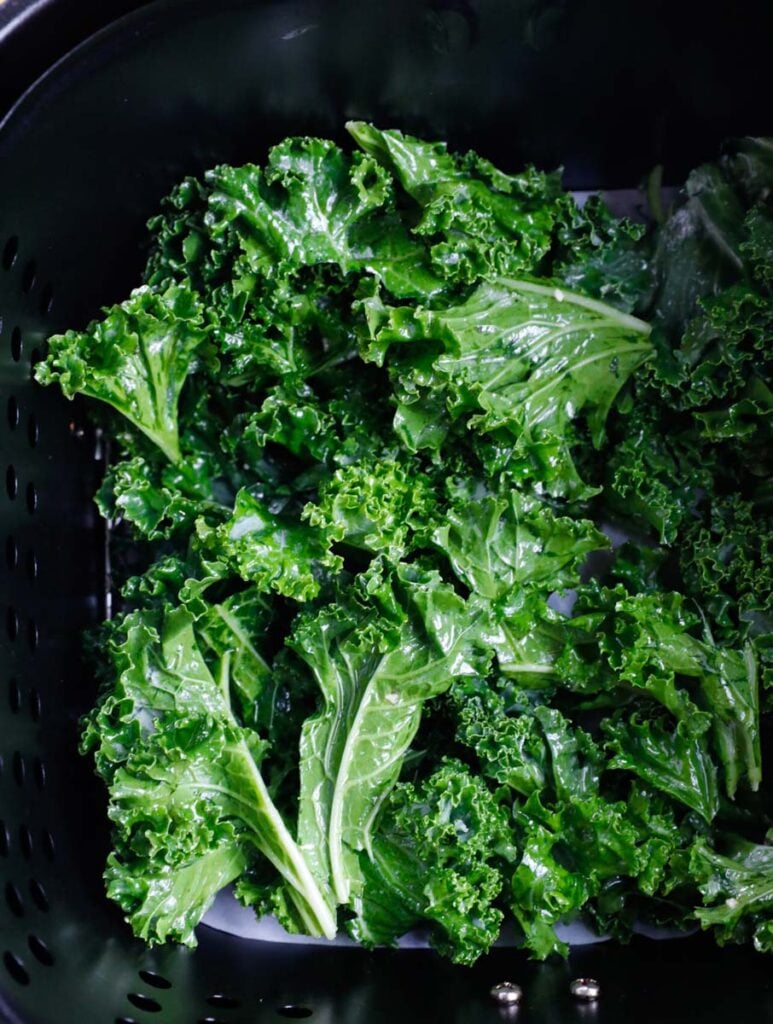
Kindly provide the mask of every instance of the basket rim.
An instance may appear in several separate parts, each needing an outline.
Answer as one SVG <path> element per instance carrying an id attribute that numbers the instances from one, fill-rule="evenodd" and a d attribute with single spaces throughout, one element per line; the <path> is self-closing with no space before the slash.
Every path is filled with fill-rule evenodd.
<path id="1" fill-rule="evenodd" d="M 0 115 L 0 149 L 5 142 L 7 136 L 24 117 L 28 108 L 38 102 L 52 78 L 57 78 L 67 66 L 81 60 L 93 50 L 97 50 L 112 36 L 130 31 L 135 23 L 143 25 L 143 35 L 153 23 L 151 19 L 156 16 L 163 18 L 179 10 L 184 5 L 189 11 L 196 8 L 211 12 L 212 6 L 208 0 L 141 0 L 135 8 L 112 19 L 88 35 L 49 65 L 14 101 L 8 110 Z M 3 25 L 4 5 L 0 0 L 0 47 L 7 44 L 13 33 L 23 28 L 33 18 L 55 7 L 59 0 L 32 0 L 21 8 Z M 289 4 L 293 0 L 257 0 L 265 6 L 279 6 Z M 255 0 L 227 0 L 231 5 L 238 7 L 254 6 Z M 15 0 L 6 0 L 11 6 L 9 10 L 14 12 Z"/>

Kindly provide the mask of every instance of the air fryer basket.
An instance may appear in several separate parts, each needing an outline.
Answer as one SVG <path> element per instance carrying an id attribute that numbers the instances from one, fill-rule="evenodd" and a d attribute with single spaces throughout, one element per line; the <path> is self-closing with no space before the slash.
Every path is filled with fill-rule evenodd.
<path id="1" fill-rule="evenodd" d="M 102 451 L 81 406 L 31 383 L 31 372 L 50 332 L 84 323 L 136 283 L 143 260 L 144 221 L 176 179 L 221 161 L 262 160 L 267 146 L 291 132 L 341 136 L 346 117 L 369 118 L 473 146 L 508 168 L 530 159 L 546 167 L 564 161 L 572 187 L 631 185 L 666 153 L 673 180 L 714 150 L 725 133 L 763 130 L 765 14 L 712 22 L 702 4 L 675 9 L 655 2 L 636 14 L 606 3 L 472 2 L 323 3 L 192 2 L 152 3 L 100 32 L 51 69 L 0 127 L 0 632 L 0 1021 L 46 1024 L 249 1024 L 305 1018 L 330 1024 L 525 1022 L 755 1022 L 773 1019 L 769 962 L 747 950 L 718 950 L 701 936 L 664 943 L 637 938 L 627 949 L 604 943 L 574 950 L 567 964 L 534 964 L 513 950 L 495 950 L 472 970 L 453 967 L 428 951 L 368 951 L 247 942 L 202 926 L 198 950 L 150 949 L 135 941 L 104 894 L 100 875 L 108 846 L 102 789 L 76 751 L 78 718 L 94 699 L 95 684 L 80 662 L 80 630 L 101 619 L 105 584 L 104 535 L 90 499 L 100 475 Z M 504 1019 L 487 998 L 492 982 L 517 980 L 526 992 L 522 1008 Z M 598 977 L 605 989 L 598 1005 L 573 1004 L 567 982 L 580 973 Z M 721 39 L 726 64 L 716 75 L 711 63 Z M 692 78 L 676 73 L 683 60 L 693 60 Z M 0 60 L 13 60 L 7 39 Z"/>

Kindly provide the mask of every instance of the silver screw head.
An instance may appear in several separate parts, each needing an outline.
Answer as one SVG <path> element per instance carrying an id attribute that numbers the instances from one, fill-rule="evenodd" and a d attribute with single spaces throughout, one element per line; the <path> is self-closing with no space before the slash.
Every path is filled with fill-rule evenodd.
<path id="1" fill-rule="evenodd" d="M 593 1001 L 599 998 L 601 990 L 599 982 L 592 978 L 577 978 L 571 982 L 570 989 L 571 994 L 578 1000 L 587 1001 Z"/>
<path id="2" fill-rule="evenodd" d="M 493 986 L 490 990 L 491 997 L 494 1001 L 503 1006 L 512 1006 L 518 1004 L 522 998 L 522 990 L 520 986 L 511 982 L 503 982 Z"/>

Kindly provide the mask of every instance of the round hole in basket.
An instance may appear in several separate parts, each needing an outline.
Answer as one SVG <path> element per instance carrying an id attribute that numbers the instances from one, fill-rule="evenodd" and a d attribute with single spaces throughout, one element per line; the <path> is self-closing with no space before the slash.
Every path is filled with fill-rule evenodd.
<path id="1" fill-rule="evenodd" d="M 29 580 L 33 580 L 37 578 L 39 569 L 37 555 L 34 550 L 31 549 L 27 551 L 25 561 L 26 575 Z"/>
<path id="2" fill-rule="evenodd" d="M 6 633 L 9 640 L 13 642 L 17 638 L 19 630 L 19 618 L 17 609 L 12 605 L 6 609 Z"/>
<path id="3" fill-rule="evenodd" d="M 22 700 L 21 689 L 17 679 L 13 676 L 9 681 L 8 687 L 9 701 L 9 705 L 12 713 L 17 715 L 21 707 Z"/>
<path id="4" fill-rule="evenodd" d="M 141 993 L 136 993 L 132 992 L 127 995 L 128 1001 L 137 1008 L 147 1013 L 156 1013 L 162 1011 L 162 1006 L 156 999 Z"/>
<path id="5" fill-rule="evenodd" d="M 36 280 L 37 270 L 37 265 L 33 259 L 25 265 L 22 276 L 22 291 L 26 294 L 30 292 L 33 288 Z"/>
<path id="6" fill-rule="evenodd" d="M 37 510 L 38 504 L 38 493 L 37 488 L 34 482 L 29 482 L 26 487 L 25 492 L 25 497 L 27 510 L 31 515 Z"/>
<path id="7" fill-rule="evenodd" d="M 29 704 L 30 716 L 33 722 L 38 722 L 40 719 L 42 711 L 42 701 L 39 692 L 34 687 L 30 689 L 29 698 Z"/>
<path id="8" fill-rule="evenodd" d="M 22 824 L 19 828 L 19 846 L 24 859 L 29 860 L 32 858 L 34 845 L 31 829 L 27 824 Z"/>
<path id="9" fill-rule="evenodd" d="M 54 295 L 53 286 L 49 281 L 43 288 L 41 292 L 39 309 L 42 316 L 47 316 L 51 311 Z"/>
<path id="10" fill-rule="evenodd" d="M 23 788 L 26 781 L 27 769 L 25 757 L 19 750 L 13 751 L 12 762 L 12 768 L 13 776 L 17 786 Z"/>
<path id="11" fill-rule="evenodd" d="M 39 427 L 37 418 L 34 413 L 30 413 L 27 422 L 27 436 L 30 447 L 36 447 L 39 439 Z"/>
<path id="12" fill-rule="evenodd" d="M 18 493 L 18 478 L 15 466 L 11 464 L 6 467 L 6 492 L 9 499 L 14 500 Z"/>
<path id="13" fill-rule="evenodd" d="M 240 1001 L 227 995 L 218 993 L 207 997 L 206 1002 L 212 1007 L 226 1010 L 231 1009 L 236 1009 L 240 1007 Z"/>
<path id="14" fill-rule="evenodd" d="M 151 971 L 141 969 L 138 973 L 140 978 L 146 983 L 152 987 L 162 990 L 167 990 L 172 987 L 172 983 L 167 979 L 161 975 Z"/>
<path id="15" fill-rule="evenodd" d="M 52 833 L 47 829 L 42 829 L 40 834 L 42 850 L 47 860 L 52 863 L 56 860 L 56 845 Z"/>

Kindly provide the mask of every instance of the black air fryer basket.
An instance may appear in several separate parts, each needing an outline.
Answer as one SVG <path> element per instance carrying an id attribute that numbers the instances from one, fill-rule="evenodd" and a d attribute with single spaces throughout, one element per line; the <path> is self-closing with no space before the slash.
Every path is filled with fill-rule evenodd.
<path id="1" fill-rule="evenodd" d="M 531 1024 L 681 1022 L 757 1024 L 773 1020 L 770 962 L 748 949 L 718 949 L 701 935 L 667 942 L 636 938 L 628 948 L 604 943 L 574 949 L 567 963 L 536 964 L 512 949 L 496 949 L 473 969 L 453 967 L 428 950 L 379 951 L 262 943 L 200 927 L 198 949 L 148 949 L 134 938 L 104 894 L 101 875 L 108 847 L 104 792 L 76 751 L 79 716 L 94 702 L 95 682 L 81 664 L 80 631 L 104 616 L 105 536 L 91 500 L 103 466 L 104 448 L 80 406 L 32 383 L 31 372 L 49 333 L 85 323 L 106 303 L 118 300 L 137 282 L 144 261 L 145 221 L 177 179 L 222 161 L 263 161 L 268 146 L 290 133 L 342 137 L 344 120 L 353 116 L 470 146 L 509 170 L 531 160 L 543 168 L 563 164 L 569 188 L 632 187 L 659 161 L 673 183 L 699 161 L 713 157 L 725 135 L 768 132 L 770 0 L 712 12 L 705 3 L 620 4 L 603 0 L 400 0 L 396 2 L 252 2 L 5 0 L 0 6 L 0 114 L 42 73 L 0 126 L 0 858 L 0 1021 L 34 1024 L 258 1024 L 305 1018 L 320 1024 L 473 1024 L 505 1020 Z M 526 992 L 520 1009 L 507 1017 L 488 1000 L 489 986 L 504 979 L 518 982 Z M 571 977 L 598 977 L 604 990 L 598 1004 L 576 1005 L 567 991 Z"/>

